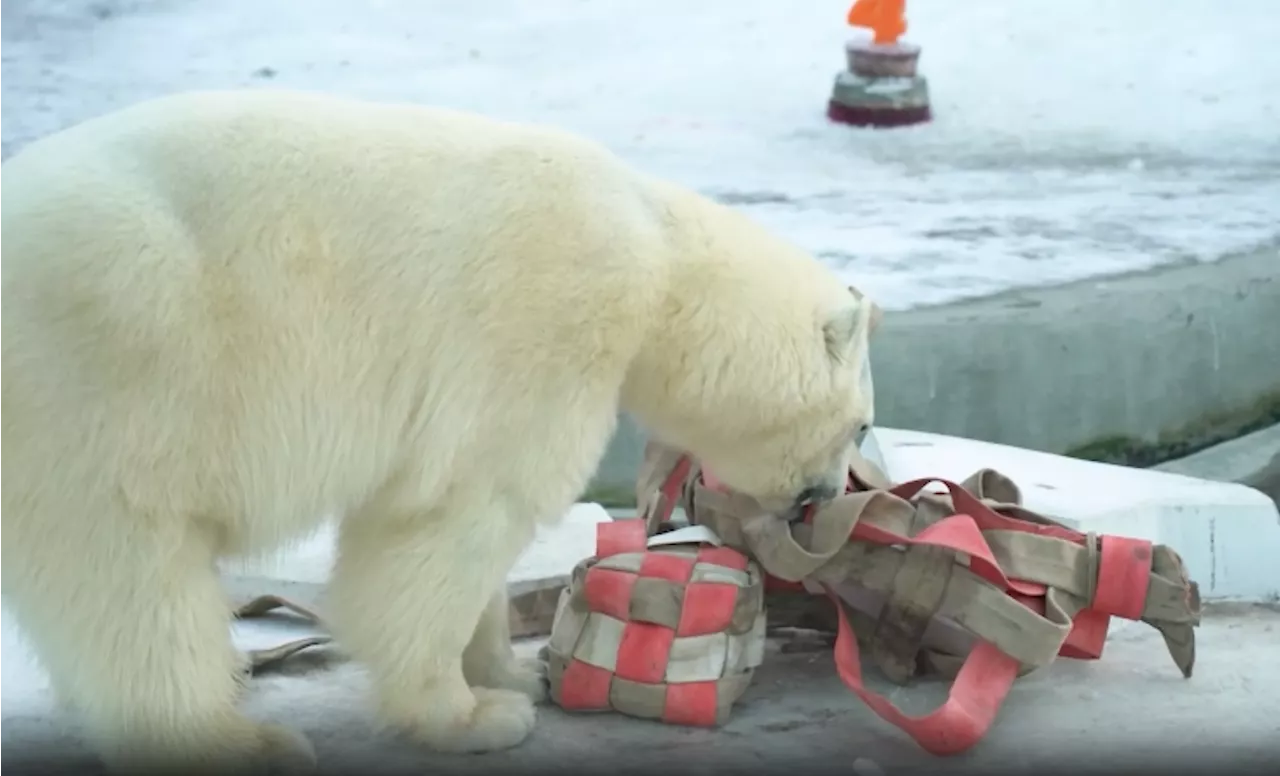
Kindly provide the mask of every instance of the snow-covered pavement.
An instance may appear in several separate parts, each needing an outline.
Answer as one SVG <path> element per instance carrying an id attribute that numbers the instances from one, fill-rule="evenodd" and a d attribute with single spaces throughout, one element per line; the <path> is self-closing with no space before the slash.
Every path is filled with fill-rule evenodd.
<path id="1" fill-rule="evenodd" d="M 923 46 L 922 73 L 929 78 L 936 119 L 930 126 L 891 131 L 857 130 L 829 124 L 822 115 L 832 79 L 843 65 L 846 1 L 589 0 L 383 0 L 6 0 L 3 6 L 3 138 L 5 155 L 44 133 L 144 98 L 190 88 L 242 86 L 311 88 L 379 98 L 413 100 L 562 125 L 599 139 L 636 163 L 737 205 L 832 263 L 891 310 L 1023 286 L 1047 284 L 1280 245 L 1280 7 L 1270 0 L 1124 0 L 963 0 L 909 0 L 907 39 Z"/>

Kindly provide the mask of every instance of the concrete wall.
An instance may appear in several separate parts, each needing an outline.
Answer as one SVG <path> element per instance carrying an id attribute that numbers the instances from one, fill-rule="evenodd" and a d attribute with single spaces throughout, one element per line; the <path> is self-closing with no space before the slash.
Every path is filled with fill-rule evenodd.
<path id="1" fill-rule="evenodd" d="M 1166 446 L 1171 458 L 1189 446 L 1215 441 L 1280 418 L 1280 247 L 1274 246 L 1210 264 L 1194 264 L 1041 289 L 1017 291 L 953 305 L 889 313 L 873 342 L 872 359 L 876 385 L 878 424 L 965 437 L 1057 453 L 1072 452 L 1106 460 L 1123 460 L 1125 451 L 1109 451 L 1107 447 Z M 586 498 L 614 504 L 630 499 L 644 434 L 625 417 Z"/>

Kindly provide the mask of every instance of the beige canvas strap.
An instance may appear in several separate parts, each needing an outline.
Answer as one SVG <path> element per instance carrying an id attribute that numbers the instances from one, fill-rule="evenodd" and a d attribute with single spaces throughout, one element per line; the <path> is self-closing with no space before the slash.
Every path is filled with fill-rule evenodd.
<path id="1" fill-rule="evenodd" d="M 332 638 L 328 636 L 314 636 L 288 642 L 271 648 L 250 650 L 246 652 L 249 673 L 254 675 L 276 667 L 287 659 L 307 649 L 332 643 Z M 318 614 L 300 605 L 275 595 L 263 595 L 249 601 L 233 610 L 234 619 L 252 619 L 264 617 L 280 609 L 288 611 L 310 623 L 323 627 L 323 623 Z"/>

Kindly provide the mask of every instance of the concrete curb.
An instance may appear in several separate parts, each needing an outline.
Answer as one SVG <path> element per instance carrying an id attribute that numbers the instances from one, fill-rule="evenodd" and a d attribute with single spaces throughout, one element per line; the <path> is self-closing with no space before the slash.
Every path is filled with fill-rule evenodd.
<path id="1" fill-rule="evenodd" d="M 1280 508 L 1280 423 L 1245 436 L 1207 449 L 1183 458 L 1156 465 L 1152 469 L 1209 480 L 1238 483 L 1255 489 L 1270 497 Z"/>
<path id="2" fill-rule="evenodd" d="M 958 304 L 888 313 L 872 345 L 878 424 L 1137 465 L 1154 463 L 1280 421 L 1280 338 L 1265 333 L 1280 331 L 1280 246 L 1275 245 L 1208 264 L 1184 265 L 1045 288 L 1018 290 Z M 641 431 L 625 416 L 584 500 L 619 506 L 634 504 L 634 480 L 645 440 Z"/>

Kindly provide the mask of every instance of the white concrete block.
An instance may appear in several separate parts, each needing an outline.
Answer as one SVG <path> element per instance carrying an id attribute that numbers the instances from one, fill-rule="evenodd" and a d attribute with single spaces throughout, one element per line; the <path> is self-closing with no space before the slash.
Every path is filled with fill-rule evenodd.
<path id="1" fill-rule="evenodd" d="M 1124 535 L 1169 545 L 1183 557 L 1191 577 L 1200 584 L 1202 597 L 1265 600 L 1280 594 L 1280 519 L 1275 504 L 1262 493 L 1242 485 L 1204 480 L 1165 472 L 1099 463 L 968 439 L 880 427 L 873 432 L 888 475 L 899 483 L 927 476 L 945 477 L 957 482 L 981 468 L 998 469 L 1021 487 L 1025 507 L 1062 521 L 1079 530 Z"/>
<path id="2" fill-rule="evenodd" d="M 519 558 L 509 578 L 512 594 L 522 593 L 521 583 L 538 581 L 556 577 L 567 577 L 578 562 L 595 554 L 596 544 L 596 524 L 611 521 L 609 514 L 602 506 L 592 503 L 580 503 L 573 506 L 562 522 L 541 530 L 530 547 Z"/>
<path id="3" fill-rule="evenodd" d="M 541 529 L 532 544 L 518 560 L 509 578 L 513 595 L 522 592 L 522 583 L 567 575 L 578 561 L 595 553 L 595 524 L 611 519 L 606 510 L 598 504 L 581 503 L 573 506 L 560 523 Z M 312 537 L 285 550 L 270 558 L 251 561 L 228 561 L 221 565 L 225 573 L 312 584 L 325 584 L 330 577 L 336 552 L 336 527 L 330 522 Z"/>

